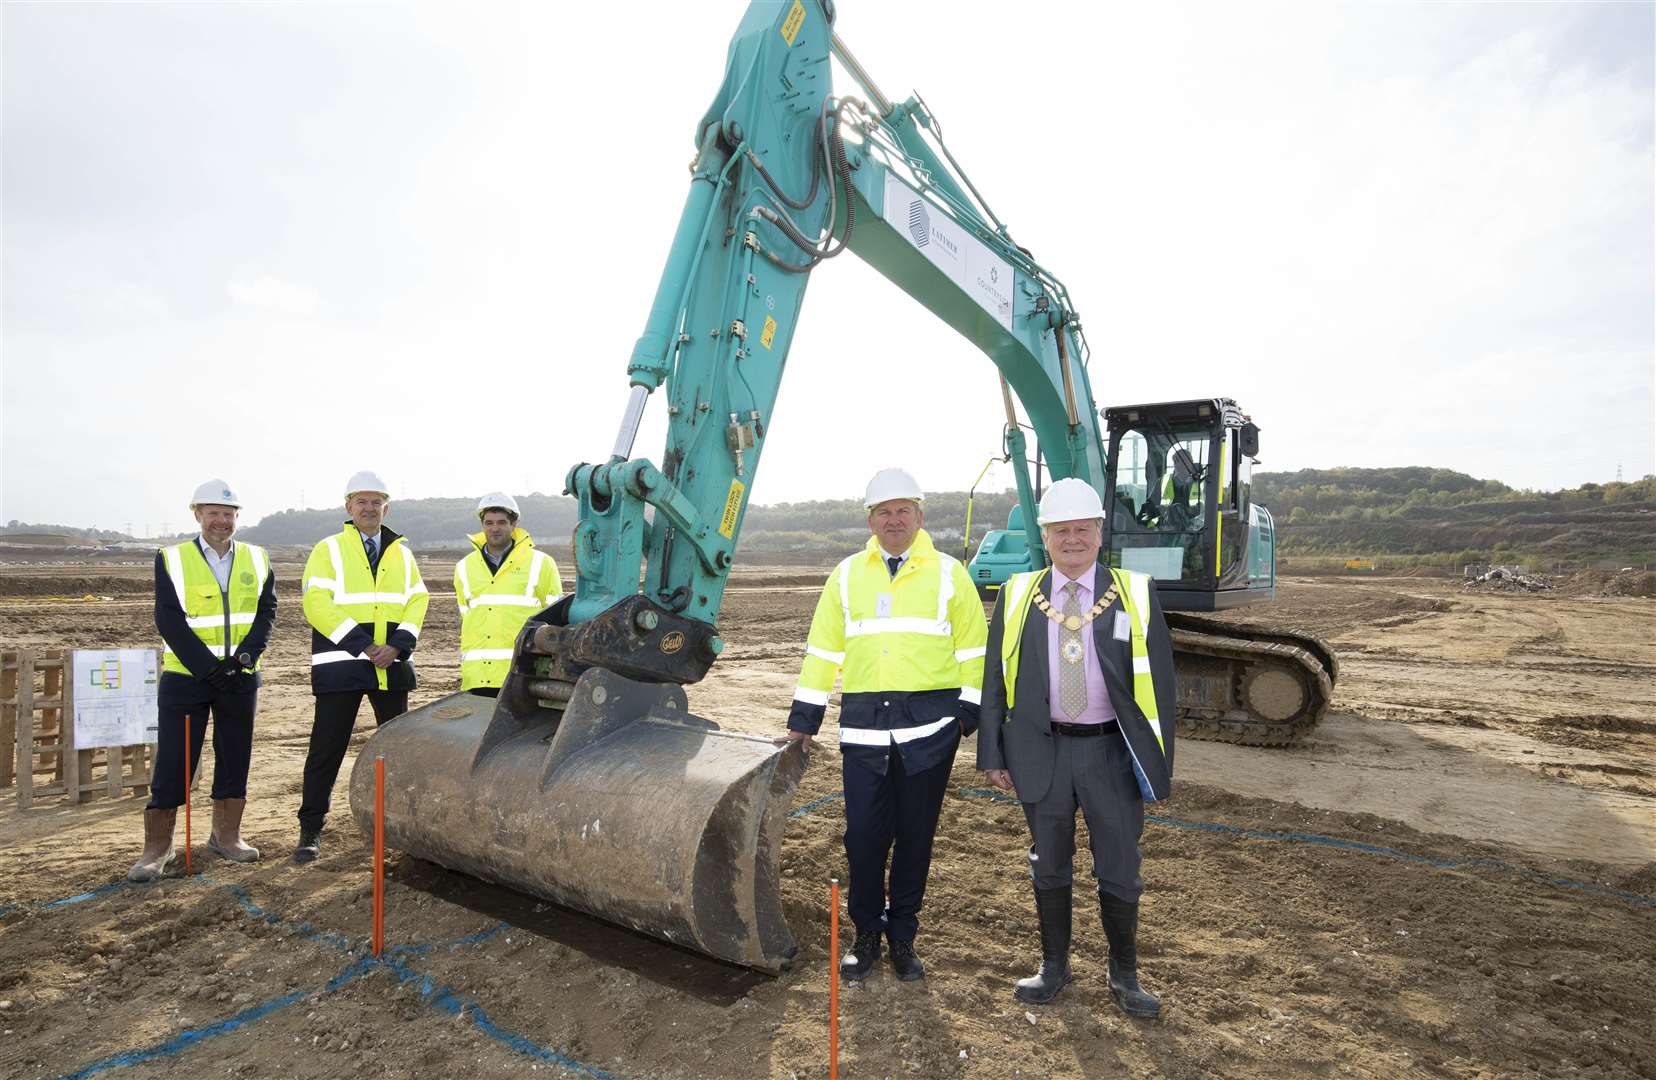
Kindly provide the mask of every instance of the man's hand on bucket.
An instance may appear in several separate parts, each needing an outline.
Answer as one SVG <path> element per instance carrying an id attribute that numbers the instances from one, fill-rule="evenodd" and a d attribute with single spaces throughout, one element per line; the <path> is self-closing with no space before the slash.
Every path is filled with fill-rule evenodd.
<path id="1" fill-rule="evenodd" d="M 777 746 L 785 746 L 791 742 L 802 742 L 802 751 L 804 756 L 808 760 L 812 746 L 812 735 L 804 732 L 794 731 L 789 731 L 785 736 L 774 739 L 773 744 Z"/>

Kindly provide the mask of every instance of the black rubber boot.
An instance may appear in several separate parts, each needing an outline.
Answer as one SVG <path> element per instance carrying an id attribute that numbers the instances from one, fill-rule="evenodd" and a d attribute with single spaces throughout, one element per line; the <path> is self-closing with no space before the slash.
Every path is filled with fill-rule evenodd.
<path id="1" fill-rule="evenodd" d="M 840 976 L 847 981 L 860 981 L 866 978 L 878 961 L 881 951 L 881 935 L 879 930 L 864 931 L 858 930 L 852 949 L 840 962 Z"/>
<path id="2" fill-rule="evenodd" d="M 914 949 L 913 939 L 890 939 L 890 958 L 894 973 L 900 981 L 916 981 L 924 977 L 924 965 Z"/>
<path id="3" fill-rule="evenodd" d="M 1030 1004 L 1045 1004 L 1051 1001 L 1071 979 L 1069 958 L 1072 936 L 1072 888 L 1034 889 L 1042 946 L 1042 962 L 1039 970 L 1034 976 L 1020 980 L 1015 985 L 1014 998 L 1020 1002 Z"/>
<path id="4" fill-rule="evenodd" d="M 1161 1009 L 1159 1000 L 1142 989 L 1136 975 L 1136 936 L 1138 904 L 1123 901 L 1100 889 L 1099 894 L 1101 921 L 1109 943 L 1108 980 L 1112 997 L 1126 1015 L 1142 1018 L 1159 1018 Z"/>
<path id="5" fill-rule="evenodd" d="M 293 853 L 293 860 L 297 863 L 306 863 L 316 860 L 320 853 L 320 828 L 312 829 L 302 827 L 298 844 Z"/>

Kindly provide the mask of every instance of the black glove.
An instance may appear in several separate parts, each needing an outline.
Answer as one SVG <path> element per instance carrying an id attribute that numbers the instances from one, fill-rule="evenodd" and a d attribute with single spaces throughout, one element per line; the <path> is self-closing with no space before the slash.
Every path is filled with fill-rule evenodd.
<path id="1" fill-rule="evenodd" d="M 236 657 L 228 657 L 220 660 L 204 679 L 218 692 L 230 692 L 236 687 L 236 677 L 243 668 Z"/>

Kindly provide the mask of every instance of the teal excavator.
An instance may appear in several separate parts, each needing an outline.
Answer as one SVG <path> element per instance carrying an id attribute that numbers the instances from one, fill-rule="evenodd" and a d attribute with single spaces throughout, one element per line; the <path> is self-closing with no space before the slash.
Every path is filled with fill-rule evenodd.
<path id="1" fill-rule="evenodd" d="M 918 96 L 892 104 L 837 37 L 830 0 L 755 0 L 736 29 L 719 92 L 697 126 L 688 197 L 647 320 L 626 367 L 632 388 L 611 455 L 570 469 L 565 490 L 578 500 L 580 520 L 573 537 L 576 590 L 525 623 L 498 699 L 452 694 L 376 730 L 358 757 L 349 786 L 354 817 L 366 827 L 373 820 L 375 759 L 385 760 L 385 843 L 454 870 L 502 883 L 735 963 L 777 972 L 796 951 L 780 900 L 780 854 L 786 815 L 805 762 L 798 745 L 727 731 L 689 712 L 684 687 L 701 680 L 724 647 L 716 621 L 808 281 L 816 266 L 851 250 L 985 353 L 1000 371 L 1025 540 L 1024 565 L 1043 565 L 1024 435 L 1011 403 L 1015 395 L 1038 439 L 1041 465 L 1053 478 L 1080 477 L 1098 486 L 1113 508 L 1111 558 L 1207 594 L 1275 571 L 1253 548 L 1249 522 L 1261 521 L 1235 474 L 1253 438 L 1229 401 L 1110 411 L 1108 451 L 1093 407 L 1081 326 L 1063 284 L 1014 241 L 946 149 L 938 122 Z M 1327 705 L 1333 660 L 1300 637 L 1206 627 L 1178 630 L 1180 721 L 1257 735 L 1309 726 Z M 632 453 L 647 401 L 659 390 L 668 416 L 667 445 L 658 463 Z M 830 58 L 850 73 L 866 98 L 833 94 Z"/>

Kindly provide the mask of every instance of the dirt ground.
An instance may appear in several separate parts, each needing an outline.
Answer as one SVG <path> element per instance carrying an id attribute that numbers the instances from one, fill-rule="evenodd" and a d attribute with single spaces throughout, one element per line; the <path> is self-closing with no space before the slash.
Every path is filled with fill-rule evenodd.
<path id="1" fill-rule="evenodd" d="M 1174 799 L 1154 807 L 1146 830 L 1140 973 L 1165 1004 L 1160 1023 L 1126 1020 L 1104 990 L 1104 943 L 1093 903 L 1078 889 L 1074 983 L 1048 1008 L 1025 1009 L 1009 991 L 1039 960 L 1019 808 L 985 791 L 966 743 L 943 814 L 919 944 L 928 978 L 900 985 L 885 971 L 841 995 L 840 1074 L 849 1077 L 1627 1077 L 1656 1075 L 1656 966 L 1656 602 L 1642 598 L 1478 593 L 1439 579 L 1287 579 L 1276 605 L 1245 617 L 1305 627 L 1330 638 L 1342 658 L 1334 712 L 1305 746 L 1285 751 L 1180 742 Z M 196 877 L 134 887 L 121 882 L 141 843 L 141 797 L 43 800 L 25 814 L 0 792 L 0 1079 L 65 1076 L 442 1077 L 817 1078 L 827 1076 L 828 878 L 844 875 L 838 755 L 816 753 L 798 794 L 783 854 L 785 907 L 802 954 L 778 979 L 743 971 L 393 853 L 387 883 L 387 958 L 364 956 L 370 924 L 370 841 L 348 820 L 343 770 L 321 861 L 303 868 L 289 862 L 311 706 L 295 565 L 278 564 L 283 609 L 262 695 L 246 832 L 267 858 L 243 867 L 209 857 L 197 820 Z M 738 570 L 720 628 L 731 645 L 710 678 L 690 691 L 693 709 L 741 732 L 782 728 L 820 573 L 780 567 Z M 146 565 L 0 568 L 0 646 L 153 647 Z M 457 618 L 451 596 L 436 593 L 417 656 L 423 704 L 457 687 Z M 449 576 L 426 558 L 428 580 Z"/>

